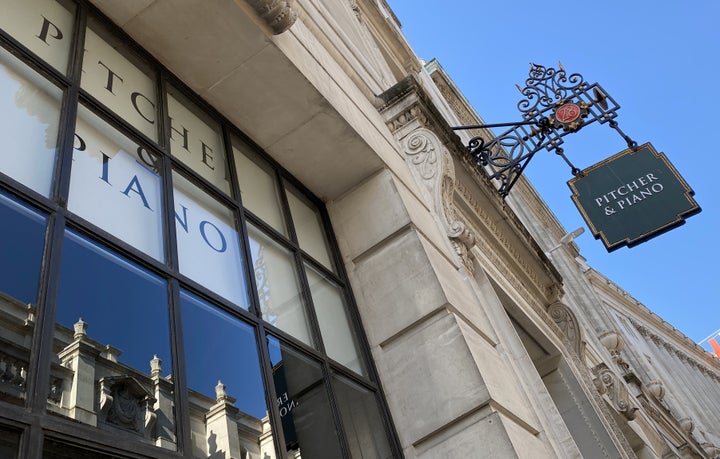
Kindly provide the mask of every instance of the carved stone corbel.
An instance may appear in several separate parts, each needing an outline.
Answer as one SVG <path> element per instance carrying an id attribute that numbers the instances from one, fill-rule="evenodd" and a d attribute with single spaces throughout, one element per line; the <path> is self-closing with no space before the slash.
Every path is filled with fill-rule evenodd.
<path id="1" fill-rule="evenodd" d="M 426 197 L 432 204 L 456 253 L 467 270 L 472 274 L 474 265 L 473 261 L 472 248 L 475 244 L 475 237 L 462 220 L 457 211 L 454 204 L 455 180 L 453 163 L 449 153 L 432 131 L 424 128 L 417 128 L 405 137 L 403 144 L 407 160 Z"/>
<path id="2" fill-rule="evenodd" d="M 629 393 L 615 373 L 606 365 L 606 364 L 601 363 L 592 370 L 595 377 L 594 383 L 599 392 L 605 396 L 610 402 L 611 406 L 628 420 L 634 419 L 639 408 L 631 402 Z"/>
<path id="3" fill-rule="evenodd" d="M 293 8 L 293 0 L 245 0 L 249 4 L 273 31 L 275 35 L 285 32 L 293 25 L 297 18 L 297 13 Z"/>
<path id="4" fill-rule="evenodd" d="M 583 346 L 582 331 L 575 315 L 566 305 L 560 302 L 556 302 L 548 306 L 547 311 L 552 320 L 558 325 L 559 329 L 563 332 L 564 336 L 571 344 L 571 348 L 576 352 L 578 356 L 582 357 L 584 351 Z"/>

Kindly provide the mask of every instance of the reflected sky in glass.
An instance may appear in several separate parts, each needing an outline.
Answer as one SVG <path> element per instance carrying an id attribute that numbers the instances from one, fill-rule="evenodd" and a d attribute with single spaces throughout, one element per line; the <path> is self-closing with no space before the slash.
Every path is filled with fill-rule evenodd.
<path id="1" fill-rule="evenodd" d="M 12 262 L 0 264 L 0 290 L 24 303 L 36 303 L 39 282 L 39 276 L 42 259 L 46 227 L 46 220 L 44 216 L 22 205 L 0 193 L 0 250 L 0 259 Z"/>
<path id="2" fill-rule="evenodd" d="M 68 230 L 64 241 L 56 322 L 71 329 L 80 317 L 88 324 L 87 333 L 88 338 L 120 349 L 122 353 L 117 360 L 146 374 L 150 373 L 150 361 L 155 354 L 163 361 L 163 375 L 171 374 L 171 364 L 167 284 L 163 279 L 140 268 L 112 252 Z"/>
<path id="3" fill-rule="evenodd" d="M 193 295 L 186 292 L 181 292 L 181 305 L 184 342 L 189 388 L 213 399 L 216 398 L 215 387 L 220 379 L 225 386 L 227 394 L 237 399 L 235 406 L 244 412 L 260 419 L 266 416 L 267 410 L 256 343 L 252 327 L 235 318 Z"/>

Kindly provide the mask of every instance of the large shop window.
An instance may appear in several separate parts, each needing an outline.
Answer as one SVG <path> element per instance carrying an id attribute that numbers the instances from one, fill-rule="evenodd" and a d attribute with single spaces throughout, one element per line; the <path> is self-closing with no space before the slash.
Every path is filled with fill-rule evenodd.
<path id="1" fill-rule="evenodd" d="M 254 143 L 85 2 L 69 0 L 0 0 L 0 174 L 0 457 L 17 457 L 24 446 L 46 458 L 119 457 L 280 458 L 389 458 L 400 454 L 323 204 Z"/>
<path id="2" fill-rule="evenodd" d="M 52 411 L 92 425 L 101 425 L 136 435 L 140 439 L 174 449 L 175 437 L 172 409 L 173 387 L 171 380 L 162 377 L 163 372 L 172 375 L 167 288 L 166 282 L 124 258 L 72 232 L 67 232 L 63 246 L 63 262 L 61 267 L 54 349 L 62 367 L 72 370 L 72 376 L 58 383 L 62 388 L 61 402 L 52 406 Z"/>
<path id="3" fill-rule="evenodd" d="M 21 404 L 25 401 L 30 359 L 29 343 L 32 337 L 38 291 L 46 228 L 46 220 L 45 216 L 0 193 L 0 258 L 4 261 L 0 265 L 0 400 Z"/>

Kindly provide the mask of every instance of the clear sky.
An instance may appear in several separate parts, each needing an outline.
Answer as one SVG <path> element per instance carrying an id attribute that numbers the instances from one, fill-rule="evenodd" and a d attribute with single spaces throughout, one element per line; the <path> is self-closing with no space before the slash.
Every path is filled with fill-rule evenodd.
<path id="1" fill-rule="evenodd" d="M 417 55 L 426 60 L 437 59 L 487 124 L 521 120 L 516 104 L 522 98 L 515 85 L 524 86 L 530 62 L 556 68 L 559 61 L 568 73 L 581 73 L 589 83 L 597 82 L 620 104 L 617 120 L 621 129 L 639 144 L 651 142 L 658 151 L 664 152 L 692 188 L 703 212 L 688 219 L 686 224 L 638 246 L 608 253 L 600 240 L 595 240 L 571 199 L 567 181 L 573 177 L 562 159 L 545 151 L 538 153 L 525 172 L 568 232 L 583 225 L 587 231 L 575 240 L 588 263 L 697 343 L 720 328 L 720 246 L 717 236 L 720 231 L 720 178 L 718 81 L 720 77 L 720 1 L 708 0 L 690 2 L 641 0 L 592 2 L 563 0 L 551 2 L 459 0 L 387 0 L 402 24 L 404 32 Z M 624 140 L 608 127 L 596 124 L 565 137 L 565 154 L 581 170 L 627 148 Z"/>

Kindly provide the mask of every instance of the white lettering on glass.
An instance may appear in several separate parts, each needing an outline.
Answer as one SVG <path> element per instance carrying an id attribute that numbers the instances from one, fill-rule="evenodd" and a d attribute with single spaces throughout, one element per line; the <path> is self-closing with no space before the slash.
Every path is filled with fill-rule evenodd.
<path id="1" fill-rule="evenodd" d="M 180 272 L 211 290 L 243 307 L 247 307 L 244 277 L 238 236 L 230 211 L 211 199 L 196 187 L 178 175 L 174 174 L 175 225 L 176 229 Z"/>
<path id="2" fill-rule="evenodd" d="M 159 260 L 164 260 L 162 221 L 162 201 L 161 178 L 151 166 L 146 152 L 100 120 L 86 110 L 81 108 L 76 127 L 68 209 L 131 245 Z"/>
<path id="3" fill-rule="evenodd" d="M 55 0 L 24 0 L 20 2 L 16 0 L 0 0 L 0 27 L 47 62 L 63 73 L 67 71 L 73 26 L 73 14 Z"/>
<path id="4" fill-rule="evenodd" d="M 171 95 L 168 95 L 168 107 L 170 126 L 171 153 L 190 167 L 196 172 L 219 188 L 227 193 L 231 191 L 225 163 L 224 149 L 219 127 L 214 128 L 196 115 L 182 103 Z"/>
<path id="5" fill-rule="evenodd" d="M 92 30 L 88 28 L 86 32 L 85 53 L 83 60 L 82 87 L 120 116 L 153 140 L 157 140 L 156 112 L 157 106 L 154 79 L 141 70 Z"/>

